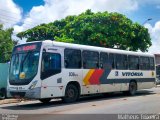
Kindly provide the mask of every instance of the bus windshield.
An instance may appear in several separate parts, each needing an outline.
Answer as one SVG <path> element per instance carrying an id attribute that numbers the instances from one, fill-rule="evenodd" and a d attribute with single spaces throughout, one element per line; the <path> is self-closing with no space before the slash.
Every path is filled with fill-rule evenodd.
<path id="1" fill-rule="evenodd" d="M 12 56 L 10 71 L 10 80 L 20 80 L 24 81 L 22 79 L 28 80 L 33 78 L 36 74 L 38 69 L 39 57 L 39 52 L 27 52 L 29 53 L 15 54 Z"/>
<path id="2" fill-rule="evenodd" d="M 26 50 L 28 51 L 14 52 L 14 54 L 12 54 L 11 64 L 10 65 L 10 69 L 9 80 L 10 84 L 17 85 L 25 85 L 30 83 L 33 78 L 34 78 L 37 73 L 38 69 L 39 61 L 40 52 L 36 50 L 37 51 L 33 50 Z"/>

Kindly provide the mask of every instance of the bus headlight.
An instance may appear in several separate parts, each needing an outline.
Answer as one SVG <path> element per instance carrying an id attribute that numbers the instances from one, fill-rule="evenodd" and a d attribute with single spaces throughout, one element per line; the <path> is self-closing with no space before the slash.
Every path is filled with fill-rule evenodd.
<path id="1" fill-rule="evenodd" d="M 35 87 L 38 81 L 33 81 L 35 82 L 32 82 L 31 86 L 28 88 L 31 89 L 35 88 Z"/>

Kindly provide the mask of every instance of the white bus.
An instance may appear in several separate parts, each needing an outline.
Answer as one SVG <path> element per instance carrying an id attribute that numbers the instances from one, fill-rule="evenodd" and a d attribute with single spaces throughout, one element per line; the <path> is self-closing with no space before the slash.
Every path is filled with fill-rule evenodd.
<path id="1" fill-rule="evenodd" d="M 135 52 L 120 50 L 105 48 L 74 44 L 58 42 L 47 40 L 46 41 L 26 43 L 26 44 L 15 46 L 12 53 L 12 57 L 10 65 L 10 70 L 8 84 L 8 93 L 13 97 L 20 97 L 40 100 L 42 102 L 49 102 L 53 98 L 62 98 L 66 102 L 73 102 L 77 100 L 80 96 L 84 95 L 102 93 L 121 91 L 134 95 L 137 90 L 151 88 L 155 86 L 156 73 L 155 70 L 155 62 L 154 55 L 150 54 Z"/>

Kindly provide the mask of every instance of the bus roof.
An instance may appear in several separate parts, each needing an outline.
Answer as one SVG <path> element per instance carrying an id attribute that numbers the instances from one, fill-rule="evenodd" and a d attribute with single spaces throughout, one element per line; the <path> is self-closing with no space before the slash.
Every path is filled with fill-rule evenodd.
<path id="1" fill-rule="evenodd" d="M 103 52 L 113 53 L 122 54 L 137 55 L 141 56 L 145 56 L 154 57 L 154 55 L 149 53 L 137 52 L 130 51 L 117 49 L 108 48 L 100 47 L 85 45 L 76 44 L 70 43 L 59 42 L 48 40 L 44 40 L 46 41 L 42 41 L 42 43 L 43 45 L 56 46 L 67 48 L 79 49 L 84 50 L 96 51 Z M 29 42 L 32 43 L 34 42 Z"/>

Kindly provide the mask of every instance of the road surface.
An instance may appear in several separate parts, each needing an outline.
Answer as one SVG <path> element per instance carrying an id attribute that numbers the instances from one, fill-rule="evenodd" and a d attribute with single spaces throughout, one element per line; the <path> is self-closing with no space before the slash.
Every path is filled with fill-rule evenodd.
<path id="1" fill-rule="evenodd" d="M 17 103 L 8 104 L 0 105 L 0 114 L 16 114 L 14 115 L 21 114 L 32 114 L 28 116 L 30 117 L 23 117 L 23 120 L 29 120 L 27 119 L 36 120 L 36 119 L 35 115 L 40 118 L 44 117 L 47 120 L 48 116 L 59 116 L 59 113 L 63 119 L 63 114 L 71 114 L 73 117 L 73 114 L 77 115 L 78 114 L 82 116 L 82 114 L 92 114 L 92 116 L 99 114 L 103 115 L 101 114 L 131 114 L 129 113 L 136 114 L 160 114 L 160 87 L 156 87 L 156 88 L 149 89 L 138 91 L 137 95 L 132 97 L 126 96 L 121 93 L 111 94 L 96 96 L 81 98 L 78 102 L 69 104 L 63 103 L 62 101 L 58 100 L 53 100 L 51 103 L 47 104 L 43 104 L 38 101 L 32 101 Z M 64 119 L 66 119 L 66 116 L 64 116 Z M 74 117 L 77 118 L 77 117 L 78 116 Z M 81 118 L 80 116 L 79 119 Z"/>

